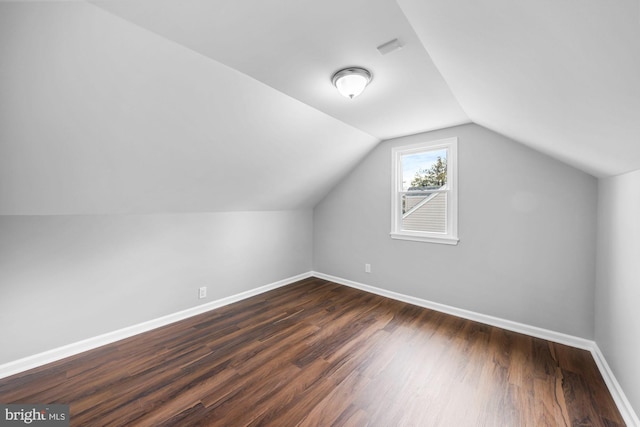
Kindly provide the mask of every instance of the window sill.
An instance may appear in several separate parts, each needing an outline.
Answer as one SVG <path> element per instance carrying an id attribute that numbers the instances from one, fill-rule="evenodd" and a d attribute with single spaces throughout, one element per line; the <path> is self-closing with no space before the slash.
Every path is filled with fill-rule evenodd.
<path id="1" fill-rule="evenodd" d="M 444 244 L 451 245 L 457 245 L 460 240 L 456 237 L 449 237 L 427 236 L 421 235 L 392 232 L 390 235 L 392 239 L 406 240 L 430 243 Z"/>

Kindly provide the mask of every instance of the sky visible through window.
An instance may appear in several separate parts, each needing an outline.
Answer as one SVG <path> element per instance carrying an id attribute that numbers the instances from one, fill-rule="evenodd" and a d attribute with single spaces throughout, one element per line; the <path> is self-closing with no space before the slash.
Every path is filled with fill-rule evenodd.
<path id="1" fill-rule="evenodd" d="M 423 169 L 429 169 L 436 161 L 438 157 L 446 160 L 447 154 L 447 149 L 442 149 L 440 150 L 436 150 L 404 155 L 401 157 L 403 176 L 403 191 L 405 191 L 411 186 L 411 182 L 417 172 Z"/>

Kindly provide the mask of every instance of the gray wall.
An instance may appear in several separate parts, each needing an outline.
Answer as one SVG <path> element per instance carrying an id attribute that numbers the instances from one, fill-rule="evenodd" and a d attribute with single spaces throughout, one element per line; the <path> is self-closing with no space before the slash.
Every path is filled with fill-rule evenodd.
<path id="1" fill-rule="evenodd" d="M 599 180 L 598 222 L 598 252 L 596 298 L 595 338 L 613 372 L 637 414 L 640 414 L 640 324 L 640 313 L 637 308 L 640 297 L 640 170 L 623 175 Z"/>
<path id="2" fill-rule="evenodd" d="M 366 157 L 361 164 L 314 209 L 314 270 L 408 295 L 589 339 L 593 338 L 596 236 L 597 182 L 595 178 L 477 125 L 466 125 L 383 142 Z M 453 246 L 396 240 L 389 238 L 391 207 L 391 147 L 452 136 L 459 137 L 459 245 Z M 364 273 L 364 263 L 371 263 L 372 273 Z"/>
<path id="3" fill-rule="evenodd" d="M 312 210 L 300 211 L 133 215 L 62 216 L 0 216 L 0 364 L 172 313 L 310 271 L 312 266 Z M 198 299 L 199 286 L 208 286 L 208 298 Z"/>

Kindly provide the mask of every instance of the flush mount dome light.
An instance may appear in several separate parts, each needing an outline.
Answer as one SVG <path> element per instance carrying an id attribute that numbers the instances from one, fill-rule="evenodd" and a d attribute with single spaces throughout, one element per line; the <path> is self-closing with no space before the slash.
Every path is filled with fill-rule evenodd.
<path id="1" fill-rule="evenodd" d="M 332 78 L 332 83 L 343 96 L 352 99 L 362 93 L 367 85 L 372 81 L 372 75 L 368 70 L 358 67 L 350 67 L 337 71 Z"/>

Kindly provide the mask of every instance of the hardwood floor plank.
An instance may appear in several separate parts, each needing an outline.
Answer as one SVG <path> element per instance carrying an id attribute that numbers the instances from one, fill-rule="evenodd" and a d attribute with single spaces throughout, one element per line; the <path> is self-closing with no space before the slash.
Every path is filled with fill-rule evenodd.
<path id="1" fill-rule="evenodd" d="M 70 403 L 72 426 L 138 425 L 143 426 L 418 426 L 567 426 L 574 425 L 621 426 L 625 425 L 589 352 L 399 302 L 316 278 L 311 278 L 66 359 L 0 381 L 0 403 Z"/>

